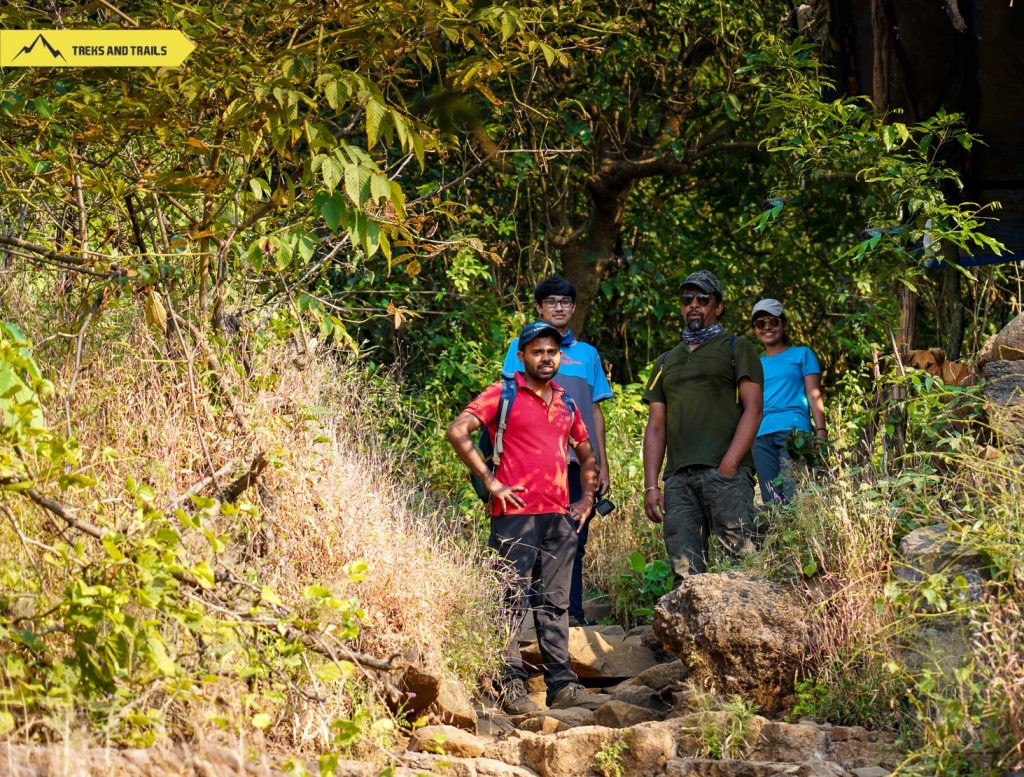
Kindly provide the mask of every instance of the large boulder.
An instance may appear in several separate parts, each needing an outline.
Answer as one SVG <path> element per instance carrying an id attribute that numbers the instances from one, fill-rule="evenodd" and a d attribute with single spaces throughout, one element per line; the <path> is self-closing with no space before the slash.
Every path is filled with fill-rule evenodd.
<path id="1" fill-rule="evenodd" d="M 1005 360 L 1009 361 L 1024 360 L 1024 314 L 1020 314 L 1012 320 L 996 335 L 984 344 L 977 357 L 977 364 L 980 366 L 996 360 Z"/>
<path id="2" fill-rule="evenodd" d="M 986 400 L 989 404 L 1004 407 L 1016 407 L 1024 403 L 1024 361 L 993 360 L 987 363 L 982 368 L 982 374 L 986 382 L 983 391 Z"/>
<path id="3" fill-rule="evenodd" d="M 677 589 L 663 597 L 655 608 L 654 629 L 664 645 L 690 666 L 696 680 L 722 693 L 739 694 L 769 712 L 777 710 L 784 698 L 793 693 L 795 673 L 808 644 L 807 616 L 802 599 L 786 587 L 746 573 L 726 572 L 694 575 L 684 579 Z"/>

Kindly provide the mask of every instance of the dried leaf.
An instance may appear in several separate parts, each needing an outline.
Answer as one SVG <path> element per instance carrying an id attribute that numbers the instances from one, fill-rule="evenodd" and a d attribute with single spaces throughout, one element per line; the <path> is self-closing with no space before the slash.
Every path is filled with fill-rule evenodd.
<path id="1" fill-rule="evenodd" d="M 148 324 L 157 328 L 160 332 L 165 334 L 167 330 L 167 314 L 159 295 L 150 288 L 148 288 L 144 302 L 144 311 L 146 320 Z"/>

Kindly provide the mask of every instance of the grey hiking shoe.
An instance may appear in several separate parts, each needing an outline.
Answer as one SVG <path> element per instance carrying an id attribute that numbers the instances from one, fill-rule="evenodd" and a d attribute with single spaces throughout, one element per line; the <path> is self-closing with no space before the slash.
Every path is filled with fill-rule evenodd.
<path id="1" fill-rule="evenodd" d="M 519 679 L 514 679 L 504 684 L 501 690 L 499 700 L 502 707 L 505 711 L 513 715 L 522 715 L 531 713 L 540 712 L 540 707 L 529 698 L 528 692 L 523 681 Z"/>
<path id="2" fill-rule="evenodd" d="M 610 700 L 609 695 L 589 693 L 578 683 L 571 683 L 558 690 L 548 703 L 550 709 L 561 709 L 577 707 L 593 710 Z"/>

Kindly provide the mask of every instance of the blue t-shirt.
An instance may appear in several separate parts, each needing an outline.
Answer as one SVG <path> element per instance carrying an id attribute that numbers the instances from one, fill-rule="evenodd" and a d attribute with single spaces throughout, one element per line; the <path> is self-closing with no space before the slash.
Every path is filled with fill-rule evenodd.
<path id="1" fill-rule="evenodd" d="M 792 346 L 773 356 L 762 355 L 761 360 L 764 372 L 764 387 L 763 418 L 758 431 L 758 436 L 794 429 L 810 432 L 809 406 L 804 381 L 805 376 L 822 373 L 815 355 L 808 347 Z"/>
<path id="2" fill-rule="evenodd" d="M 597 462 L 601 462 L 604 455 L 594 431 L 593 404 L 612 398 L 613 393 L 605 375 L 598 351 L 592 345 L 574 340 L 572 332 L 568 331 L 563 337 L 561 347 L 561 365 L 555 379 L 575 402 L 589 433 Z M 518 337 L 509 344 L 502 368 L 502 376 L 510 378 L 523 370 L 523 365 L 518 356 Z M 570 460 L 576 461 L 575 453 L 570 448 Z"/>

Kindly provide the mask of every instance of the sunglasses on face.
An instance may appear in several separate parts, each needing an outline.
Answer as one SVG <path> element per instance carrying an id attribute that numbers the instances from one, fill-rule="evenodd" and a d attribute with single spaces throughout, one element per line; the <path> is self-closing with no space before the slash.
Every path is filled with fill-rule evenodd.
<path id="1" fill-rule="evenodd" d="M 549 297 L 542 300 L 542 305 L 546 307 L 554 309 L 559 307 L 564 308 L 569 308 L 574 305 L 574 301 L 570 298 L 566 297 L 562 298 L 554 297 Z"/>
<path id="2" fill-rule="evenodd" d="M 689 306 L 695 298 L 700 306 L 707 306 L 711 299 L 711 295 L 704 293 L 683 293 L 681 296 L 681 301 L 683 306 Z"/>
<path id="3" fill-rule="evenodd" d="M 755 329 L 760 331 L 769 328 L 777 328 L 782 322 L 781 318 L 774 316 L 768 316 L 757 319 L 752 323 Z"/>

